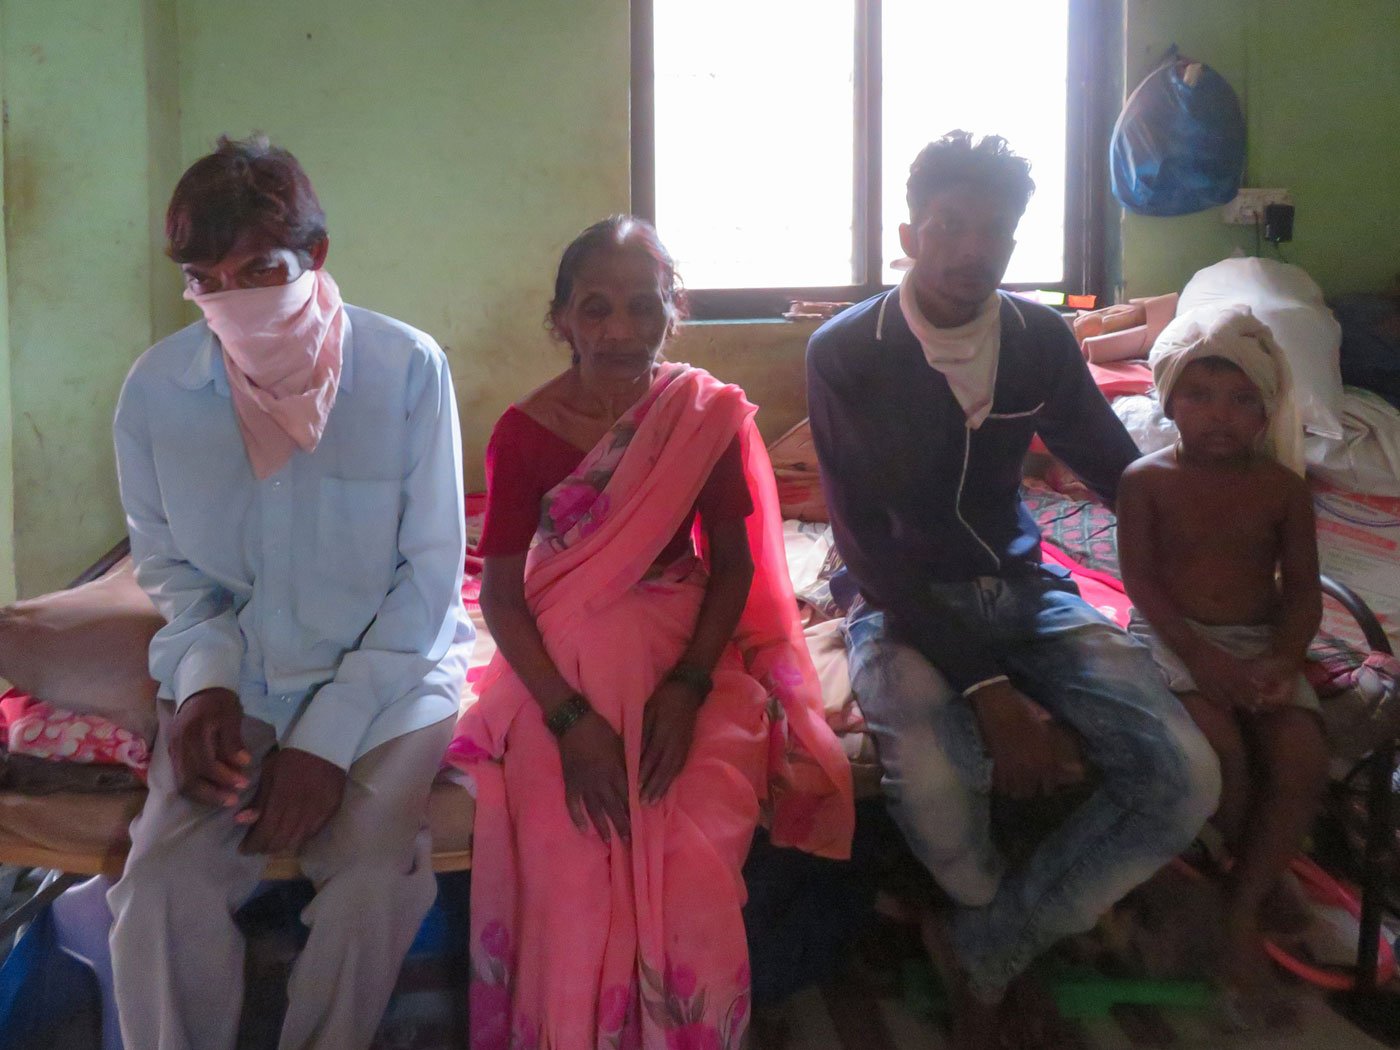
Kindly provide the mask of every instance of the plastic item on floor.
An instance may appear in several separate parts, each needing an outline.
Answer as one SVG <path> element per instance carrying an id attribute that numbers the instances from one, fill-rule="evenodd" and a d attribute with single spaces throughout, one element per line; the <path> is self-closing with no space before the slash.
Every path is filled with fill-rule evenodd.
<path id="1" fill-rule="evenodd" d="M 1213 1000 L 1213 991 L 1206 981 L 1110 977 L 1089 968 L 1064 966 L 1049 961 L 1036 966 L 1047 985 L 1059 1011 L 1066 1019 L 1075 1020 L 1107 1016 L 1115 1005 L 1165 1006 L 1190 1009 L 1207 1008 Z M 928 959 L 907 959 L 901 968 L 900 983 L 905 1006 L 918 1016 L 931 1017 L 949 1014 L 951 1007 L 949 996 L 938 973 Z"/>
<path id="2" fill-rule="evenodd" d="M 100 992 L 92 968 L 62 947 L 52 906 L 44 908 L 25 930 L 0 966 L 0 1050 L 32 1050 L 36 1047 L 94 1046 L 98 1038 Z"/>
<path id="3" fill-rule="evenodd" d="M 1355 895 L 1308 858 L 1299 856 L 1293 863 L 1290 869 L 1302 884 L 1312 900 L 1325 906 L 1340 909 L 1358 921 L 1361 913 L 1360 901 Z M 1355 988 L 1355 976 L 1348 970 L 1339 970 L 1314 964 L 1295 956 L 1272 942 L 1266 942 L 1266 949 L 1277 964 L 1305 981 L 1329 990 L 1343 991 Z M 1377 985 L 1384 985 L 1396 974 L 1396 959 L 1391 945 L 1381 936 L 1378 952 Z"/>
<path id="4" fill-rule="evenodd" d="M 1050 979 L 1051 990 L 1057 1006 L 1063 1016 L 1071 1020 L 1107 1016 L 1116 1005 L 1163 1006 L 1191 1009 L 1205 1009 L 1213 1002 L 1214 992 L 1208 982 L 1198 980 L 1109 977 L 1090 969 L 1065 968 L 1054 972 Z"/>
<path id="5" fill-rule="evenodd" d="M 113 882 L 104 876 L 97 876 L 67 890 L 54 902 L 52 909 L 56 936 L 61 949 L 88 967 L 95 981 L 101 1004 L 101 1050 L 124 1050 L 114 995 L 113 977 L 108 940 L 112 917 L 105 897 Z"/>
<path id="6" fill-rule="evenodd" d="M 1357 896 L 1308 858 L 1300 855 L 1292 861 L 1289 869 L 1302 885 L 1310 900 L 1322 906 L 1339 910 L 1359 921 L 1361 909 Z M 1265 949 L 1273 961 L 1282 968 L 1303 980 L 1325 990 L 1342 991 L 1354 989 L 1356 981 L 1349 964 L 1345 967 L 1328 966 L 1297 955 L 1271 940 L 1265 940 Z M 1396 974 L 1396 959 L 1391 945 L 1382 937 L 1378 945 L 1377 984 L 1383 986 Z M 1175 869 L 1191 877 L 1204 878 L 1202 873 L 1179 857 L 1171 862 Z"/>

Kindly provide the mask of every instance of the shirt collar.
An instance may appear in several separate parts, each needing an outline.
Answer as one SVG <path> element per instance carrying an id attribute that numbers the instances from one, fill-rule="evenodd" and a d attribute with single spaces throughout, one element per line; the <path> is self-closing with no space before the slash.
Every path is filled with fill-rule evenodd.
<path id="1" fill-rule="evenodd" d="M 198 390 L 212 383 L 217 394 L 225 399 L 230 396 L 227 374 L 217 338 L 204 321 L 203 337 L 187 368 L 177 381 L 178 385 L 187 390 Z M 342 363 L 338 386 L 340 390 L 348 392 L 353 389 L 353 341 L 351 320 L 347 311 L 344 321 L 342 336 Z"/>

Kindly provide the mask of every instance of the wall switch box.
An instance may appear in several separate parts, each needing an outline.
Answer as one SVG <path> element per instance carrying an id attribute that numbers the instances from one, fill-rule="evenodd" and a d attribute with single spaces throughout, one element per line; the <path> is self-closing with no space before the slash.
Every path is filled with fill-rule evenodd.
<path id="1" fill-rule="evenodd" d="M 1237 196 L 1224 206 L 1222 217 L 1226 224 L 1253 226 L 1264 222 L 1264 208 L 1270 204 L 1280 204 L 1291 205 L 1293 201 L 1288 190 L 1279 188 L 1264 188 L 1242 187 L 1238 192 Z"/>
<path id="2" fill-rule="evenodd" d="M 1294 206 L 1287 204 L 1266 204 L 1264 210 L 1264 239 L 1272 243 L 1277 244 L 1291 241 L 1293 236 Z"/>

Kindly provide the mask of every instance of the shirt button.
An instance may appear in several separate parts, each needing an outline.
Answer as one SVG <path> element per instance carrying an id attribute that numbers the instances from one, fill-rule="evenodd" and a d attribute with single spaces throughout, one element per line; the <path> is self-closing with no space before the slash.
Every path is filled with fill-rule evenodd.
<path id="1" fill-rule="evenodd" d="M 275 479 L 273 482 L 273 488 L 280 488 L 283 483 L 281 479 Z"/>

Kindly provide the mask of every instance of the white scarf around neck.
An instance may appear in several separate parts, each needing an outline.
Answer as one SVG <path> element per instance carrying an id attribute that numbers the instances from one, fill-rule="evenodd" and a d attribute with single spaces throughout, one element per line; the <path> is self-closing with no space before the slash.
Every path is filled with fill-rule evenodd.
<path id="1" fill-rule="evenodd" d="M 1000 294 L 994 291 L 982 305 L 972 320 L 961 326 L 946 328 L 936 327 L 924 316 L 918 305 L 912 281 L 912 273 L 907 273 L 899 286 L 899 305 L 908 325 L 920 344 L 928 364 L 943 375 L 964 413 L 968 429 L 978 429 L 992 409 L 1000 348 Z"/>

